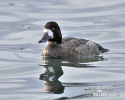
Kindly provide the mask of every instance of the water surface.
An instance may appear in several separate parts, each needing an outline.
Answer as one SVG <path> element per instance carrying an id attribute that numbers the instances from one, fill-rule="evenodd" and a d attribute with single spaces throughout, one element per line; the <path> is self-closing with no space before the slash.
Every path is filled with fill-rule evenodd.
<path id="1" fill-rule="evenodd" d="M 65 0 L 61 1 L 53 0 L 19 0 L 0 0 L 0 64 L 0 99 L 3 100 L 51 100 L 60 99 L 91 100 L 109 100 L 113 99 L 118 100 L 124 100 L 125 88 L 125 45 L 125 0 L 79 0 L 75 1 L 71 0 Z M 49 59 L 42 59 L 41 52 L 46 45 L 46 43 L 42 44 L 38 44 L 37 42 L 41 37 L 42 31 L 45 23 L 52 20 L 57 22 L 60 26 L 62 31 L 63 37 L 72 37 L 83 38 L 91 40 L 96 42 L 100 44 L 104 47 L 109 49 L 110 51 L 106 53 L 100 55 L 103 59 L 99 58 L 97 59 L 55 59 L 51 60 Z M 114 93 L 118 94 L 114 96 L 91 96 L 96 91 L 109 92 Z M 48 70 L 55 70 L 56 74 L 49 73 Z M 51 83 L 48 79 L 54 79 Z"/>

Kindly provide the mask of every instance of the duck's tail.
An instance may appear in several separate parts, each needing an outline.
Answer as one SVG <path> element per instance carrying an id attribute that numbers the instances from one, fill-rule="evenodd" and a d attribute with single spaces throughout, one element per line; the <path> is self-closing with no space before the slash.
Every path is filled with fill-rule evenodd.
<path id="1" fill-rule="evenodd" d="M 109 51 L 109 49 L 104 48 L 101 46 L 99 46 L 99 51 L 102 53 Z"/>
<path id="2" fill-rule="evenodd" d="M 108 52 L 109 50 L 110 49 L 103 48 L 101 45 L 97 44 L 96 45 L 98 46 L 99 50 L 101 53 Z"/>
<path id="3" fill-rule="evenodd" d="M 101 51 L 101 53 L 108 52 L 110 50 L 108 49 L 103 48 Z"/>

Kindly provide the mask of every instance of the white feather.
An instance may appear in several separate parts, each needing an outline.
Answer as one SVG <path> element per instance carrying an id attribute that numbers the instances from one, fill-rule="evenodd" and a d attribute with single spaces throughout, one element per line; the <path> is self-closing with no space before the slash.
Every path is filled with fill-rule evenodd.
<path id="1" fill-rule="evenodd" d="M 48 29 L 44 28 L 44 32 L 43 30 L 44 33 L 48 32 Z"/>

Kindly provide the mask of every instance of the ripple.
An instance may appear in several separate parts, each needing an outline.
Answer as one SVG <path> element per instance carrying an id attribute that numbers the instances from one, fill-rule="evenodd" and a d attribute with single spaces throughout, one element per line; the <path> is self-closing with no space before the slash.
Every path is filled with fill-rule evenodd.
<path id="1" fill-rule="evenodd" d="M 100 0 L 90 1 L 78 0 L 77 2 L 72 0 L 65 0 L 61 1 L 53 0 L 54 1 L 46 0 L 37 0 L 37 2 L 32 0 L 25 0 L 19 1 L 15 0 L 11 1 L 7 0 L 1 0 L 0 9 L 0 57 L 0 77 L 0 92 L 2 95 L 0 98 L 7 100 L 15 98 L 17 99 L 21 98 L 22 99 L 28 98 L 32 100 L 35 99 L 51 99 L 48 97 L 52 97 L 52 99 L 64 98 L 75 99 L 73 98 L 84 99 L 82 98 L 91 99 L 84 96 L 89 93 L 85 89 L 89 86 L 104 86 L 109 85 L 113 87 L 113 91 L 118 91 L 122 95 L 120 99 L 124 99 L 124 95 L 123 95 L 125 87 L 124 74 L 125 70 L 124 67 L 125 53 L 124 49 L 125 41 L 125 33 L 124 35 L 125 27 L 125 1 L 112 1 L 114 0 L 106 1 Z M 62 30 L 63 37 L 72 36 L 72 37 L 83 38 L 94 41 L 109 49 L 109 52 L 105 53 L 101 55 L 106 60 L 98 60 L 96 61 L 92 60 L 87 62 L 80 60 L 65 59 L 48 61 L 44 61 L 44 59 L 41 59 L 41 52 L 46 44 L 37 45 L 37 41 L 41 38 L 42 30 L 46 22 L 52 20 L 57 21 L 59 24 Z M 62 67 L 64 74 L 58 80 L 64 85 L 65 89 L 64 93 L 60 94 L 53 94 L 45 92 L 44 88 L 46 88 L 44 80 L 39 80 L 39 75 L 44 73 L 45 66 L 56 65 L 56 67 Z M 105 99 L 103 96 L 101 99 Z M 110 98 L 113 99 L 113 97 Z"/>

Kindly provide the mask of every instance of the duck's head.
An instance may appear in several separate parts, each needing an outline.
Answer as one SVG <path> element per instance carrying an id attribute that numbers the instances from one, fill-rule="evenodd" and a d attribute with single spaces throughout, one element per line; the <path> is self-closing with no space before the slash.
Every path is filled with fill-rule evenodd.
<path id="1" fill-rule="evenodd" d="M 48 42 L 46 41 L 52 42 L 56 42 L 57 44 L 61 44 L 62 40 L 62 36 L 61 31 L 59 26 L 56 22 L 52 21 L 51 22 L 47 22 L 44 27 L 44 31 L 42 37 L 38 42 L 40 43 L 43 42 Z"/>

